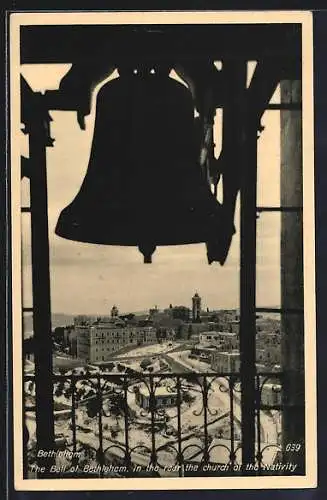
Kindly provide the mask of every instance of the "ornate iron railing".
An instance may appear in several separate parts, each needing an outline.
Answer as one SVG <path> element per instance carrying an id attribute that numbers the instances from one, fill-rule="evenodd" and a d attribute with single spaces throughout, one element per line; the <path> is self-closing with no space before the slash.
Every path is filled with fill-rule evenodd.
<path id="1" fill-rule="evenodd" d="M 39 461 L 49 457 L 49 476 L 54 477 L 116 477 L 214 475 L 276 474 L 281 471 L 282 457 L 280 441 L 282 410 L 282 373 L 256 373 L 255 378 L 256 394 L 255 403 L 256 425 L 256 461 L 252 464 L 242 463 L 241 406 L 242 390 L 239 373 L 189 373 L 175 374 L 171 373 L 141 374 L 130 370 L 129 373 L 89 373 L 53 375 L 54 410 L 56 450 L 43 450 L 38 448 L 35 437 L 35 384 L 34 375 L 24 375 L 25 417 L 25 436 L 24 449 L 26 477 L 37 476 L 40 471 Z M 287 473 L 296 472 L 287 469 Z"/>

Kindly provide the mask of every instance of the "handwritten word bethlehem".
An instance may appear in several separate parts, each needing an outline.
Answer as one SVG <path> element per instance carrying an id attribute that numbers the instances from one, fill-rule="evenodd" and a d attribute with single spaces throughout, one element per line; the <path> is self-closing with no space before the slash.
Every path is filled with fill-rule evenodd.
<path id="1" fill-rule="evenodd" d="M 38 449 L 37 457 L 62 457 L 70 459 L 75 458 L 80 458 L 84 455 L 84 451 L 77 451 L 73 452 L 69 450 L 51 450 L 47 451 L 40 449 L 39 451 Z"/>

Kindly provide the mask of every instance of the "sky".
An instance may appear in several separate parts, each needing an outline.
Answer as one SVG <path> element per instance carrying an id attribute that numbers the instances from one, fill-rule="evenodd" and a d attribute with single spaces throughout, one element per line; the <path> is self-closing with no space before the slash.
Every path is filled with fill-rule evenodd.
<path id="1" fill-rule="evenodd" d="M 51 134 L 55 141 L 54 148 L 47 148 L 47 164 L 51 288 L 52 312 L 71 314 L 108 314 L 113 304 L 117 305 L 121 312 L 146 310 L 156 305 L 161 309 L 171 304 L 191 306 L 191 298 L 196 290 L 201 296 L 203 308 L 239 308 L 239 206 L 235 216 L 236 231 L 226 263 L 222 267 L 218 262 L 208 266 L 205 244 L 158 247 L 151 265 L 144 265 L 142 256 L 136 248 L 86 244 L 63 239 L 53 233 L 60 211 L 68 205 L 77 194 L 87 169 L 93 132 L 97 89 L 94 95 L 91 114 L 86 118 L 86 130 L 81 130 L 78 125 L 75 112 L 51 111 Z M 277 307 L 280 303 L 280 264 L 279 237 L 280 233 L 279 214 L 260 214 L 257 224 L 257 306 Z M 258 205 L 279 205 L 280 132 L 278 111 L 269 111 L 264 114 L 262 122 L 265 128 L 258 142 Z M 22 65 L 22 73 L 34 91 L 43 91 L 57 88 L 63 75 L 69 70 L 70 65 Z M 22 214 L 23 296 L 24 306 L 32 303 L 31 284 L 30 232 L 29 214 Z M 215 130 L 216 156 L 221 146 L 221 114 L 217 112 Z M 28 205 L 29 182 L 24 178 L 21 191 L 22 205 Z M 28 137 L 21 134 L 21 153 L 28 157 Z M 255 65 L 250 65 L 248 79 L 249 81 Z"/>

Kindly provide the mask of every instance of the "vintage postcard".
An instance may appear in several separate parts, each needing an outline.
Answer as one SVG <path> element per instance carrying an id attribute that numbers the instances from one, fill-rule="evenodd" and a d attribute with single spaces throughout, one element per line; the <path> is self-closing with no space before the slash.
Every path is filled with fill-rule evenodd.
<path id="1" fill-rule="evenodd" d="M 313 53 L 312 14 L 305 11 L 265 12 L 50 12 L 10 13 L 9 18 L 9 85 L 11 209 L 12 229 L 13 390 L 14 476 L 16 490 L 125 490 L 287 488 L 311 488 L 316 486 L 316 398 L 313 125 Z"/>

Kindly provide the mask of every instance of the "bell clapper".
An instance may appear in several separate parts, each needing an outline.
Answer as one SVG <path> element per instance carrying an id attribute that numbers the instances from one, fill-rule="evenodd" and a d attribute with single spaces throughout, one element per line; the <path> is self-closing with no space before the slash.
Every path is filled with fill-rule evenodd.
<path id="1" fill-rule="evenodd" d="M 139 251 L 141 252 L 144 258 L 144 263 L 152 263 L 152 255 L 155 251 L 156 250 L 156 246 L 153 244 L 143 244 L 138 246 Z"/>

